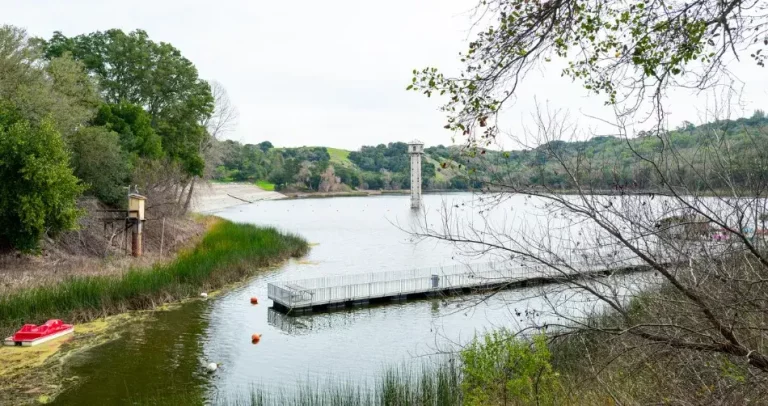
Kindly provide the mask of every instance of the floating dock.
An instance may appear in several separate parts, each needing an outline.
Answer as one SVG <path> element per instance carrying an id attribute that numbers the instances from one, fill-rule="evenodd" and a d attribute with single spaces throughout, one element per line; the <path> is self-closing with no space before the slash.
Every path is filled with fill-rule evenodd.
<path id="1" fill-rule="evenodd" d="M 535 284 L 554 283 L 590 276 L 615 273 L 619 271 L 638 271 L 646 269 L 638 259 L 625 259 L 605 264 L 595 265 L 585 264 L 571 264 L 566 268 L 555 268 L 543 265 L 516 265 L 509 262 L 498 262 L 467 265 L 463 264 L 410 270 L 344 275 L 272 283 L 268 283 L 268 296 L 274 303 L 275 309 L 286 312 L 299 311 L 325 310 L 350 306 L 363 306 L 375 301 L 400 301 L 412 298 L 446 294 L 469 293 L 492 289 L 522 287 Z"/>

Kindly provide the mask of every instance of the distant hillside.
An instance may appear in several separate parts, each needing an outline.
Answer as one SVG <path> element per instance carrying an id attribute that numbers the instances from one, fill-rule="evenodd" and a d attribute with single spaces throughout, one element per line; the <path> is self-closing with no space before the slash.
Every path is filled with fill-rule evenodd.
<path id="1" fill-rule="evenodd" d="M 440 189 L 467 190 L 497 183 L 560 188 L 572 187 L 572 180 L 562 170 L 556 159 L 585 159 L 580 181 L 597 188 L 631 187 L 641 189 L 647 186 L 651 178 L 651 168 L 639 160 L 636 153 L 650 157 L 661 147 L 671 147 L 695 163 L 705 151 L 717 150 L 727 143 L 728 151 L 748 158 L 752 154 L 768 151 L 768 118 L 759 110 L 752 117 L 708 123 L 698 127 L 688 123 L 667 135 L 669 145 L 663 145 L 660 139 L 652 134 L 642 133 L 629 140 L 613 137 L 597 137 L 584 141 L 552 141 L 533 149 L 512 151 L 476 150 L 470 151 L 454 146 L 439 145 L 426 148 L 422 165 L 423 187 L 429 190 Z M 409 162 L 406 143 L 400 142 L 363 147 L 357 151 L 325 147 L 274 148 L 271 143 L 247 144 L 224 140 L 216 145 L 222 161 L 213 174 L 215 180 L 257 182 L 266 187 L 274 186 L 276 190 L 311 191 L 337 191 L 355 189 L 402 189 L 410 187 Z M 749 171 L 754 169 L 745 166 L 732 171 Z M 679 173 L 684 177 L 694 174 Z"/>
<path id="2" fill-rule="evenodd" d="M 555 140 L 528 151 L 512 151 L 505 153 L 489 153 L 487 158 L 478 164 L 478 176 L 484 181 L 522 186 L 546 186 L 556 188 L 570 188 L 574 186 L 572 179 L 563 170 L 556 157 L 570 163 L 574 168 L 576 159 L 580 161 L 578 175 L 580 184 L 596 189 L 630 188 L 642 190 L 656 183 L 655 172 L 650 164 L 640 159 L 638 155 L 653 161 L 659 158 L 661 150 L 672 151 L 679 160 L 689 164 L 682 166 L 671 165 L 665 169 L 675 172 L 669 174 L 677 181 L 695 188 L 705 181 L 711 187 L 725 187 L 715 174 L 717 170 L 728 170 L 731 179 L 747 181 L 756 176 L 768 176 L 760 166 L 755 164 L 759 158 L 761 163 L 767 161 L 764 155 L 768 153 L 768 118 L 759 109 L 752 117 L 712 122 L 699 126 L 688 123 L 660 137 L 655 133 L 643 132 L 630 139 L 605 136 L 593 138 L 585 141 L 570 142 Z M 712 168 L 713 163 L 718 162 L 717 154 L 729 154 L 734 158 L 727 168 Z M 668 163 L 659 162 L 663 167 Z"/>
<path id="3" fill-rule="evenodd" d="M 345 150 L 341 149 L 327 147 L 326 149 L 330 156 L 330 162 L 333 164 L 339 164 L 345 166 L 350 167 L 354 165 L 349 159 L 350 151 Z"/>

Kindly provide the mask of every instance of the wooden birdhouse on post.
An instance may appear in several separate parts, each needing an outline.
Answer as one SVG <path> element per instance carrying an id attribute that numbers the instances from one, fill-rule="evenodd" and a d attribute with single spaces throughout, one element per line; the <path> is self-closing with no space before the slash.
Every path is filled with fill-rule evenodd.
<path id="1" fill-rule="evenodd" d="M 127 222 L 126 226 L 132 228 L 132 254 L 135 258 L 141 256 L 143 252 L 142 245 L 142 233 L 143 223 L 145 220 L 145 207 L 146 197 L 143 196 L 136 193 L 132 193 L 128 195 L 129 200 Z"/>

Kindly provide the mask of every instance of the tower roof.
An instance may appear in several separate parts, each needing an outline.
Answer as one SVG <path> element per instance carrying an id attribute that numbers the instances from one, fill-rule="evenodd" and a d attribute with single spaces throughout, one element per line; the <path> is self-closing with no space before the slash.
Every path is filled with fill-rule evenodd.
<path id="1" fill-rule="evenodd" d="M 413 144 L 419 145 L 423 145 L 425 144 L 421 141 L 417 139 L 414 139 L 407 144 L 411 145 L 415 145 Z"/>

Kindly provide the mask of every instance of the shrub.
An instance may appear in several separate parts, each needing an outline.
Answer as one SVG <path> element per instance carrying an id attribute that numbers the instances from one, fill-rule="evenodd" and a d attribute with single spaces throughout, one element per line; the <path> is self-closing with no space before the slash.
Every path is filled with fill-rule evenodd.
<path id="1" fill-rule="evenodd" d="M 105 203 L 113 205 L 125 204 L 126 191 L 122 188 L 127 185 L 130 172 L 130 167 L 127 155 L 121 150 L 119 136 L 114 132 L 110 131 L 103 127 L 85 127 L 71 137 L 70 144 L 73 154 L 74 174 L 89 186 L 89 192 Z"/>
<path id="2" fill-rule="evenodd" d="M 144 158 L 160 158 L 162 154 L 161 138 L 155 132 L 151 125 L 152 116 L 140 106 L 124 102 L 119 104 L 102 104 L 93 120 L 93 124 L 99 126 L 105 126 L 109 129 L 119 134 L 119 138 L 123 149 L 128 152 Z"/>
<path id="3" fill-rule="evenodd" d="M 40 238 L 47 232 L 53 234 L 57 232 L 74 228 L 80 212 L 76 206 L 76 199 L 80 196 L 84 189 L 69 167 L 69 158 L 62 138 L 49 119 L 44 119 L 40 125 L 33 127 L 26 121 L 18 121 L 10 125 L 0 126 L 0 178 L 4 184 L 0 191 L 0 239 L 23 251 L 37 250 Z M 0 111 L 0 115 L 5 115 L 5 111 Z"/>
<path id="4" fill-rule="evenodd" d="M 462 389 L 466 405 L 513 404 L 526 404 L 549 405 L 557 403 L 561 387 L 558 375 L 553 369 L 550 363 L 551 356 L 544 336 L 535 336 L 532 341 L 518 339 L 507 330 L 501 329 L 487 334 L 481 339 L 475 338 L 461 353 L 463 368 L 463 376 Z"/>

